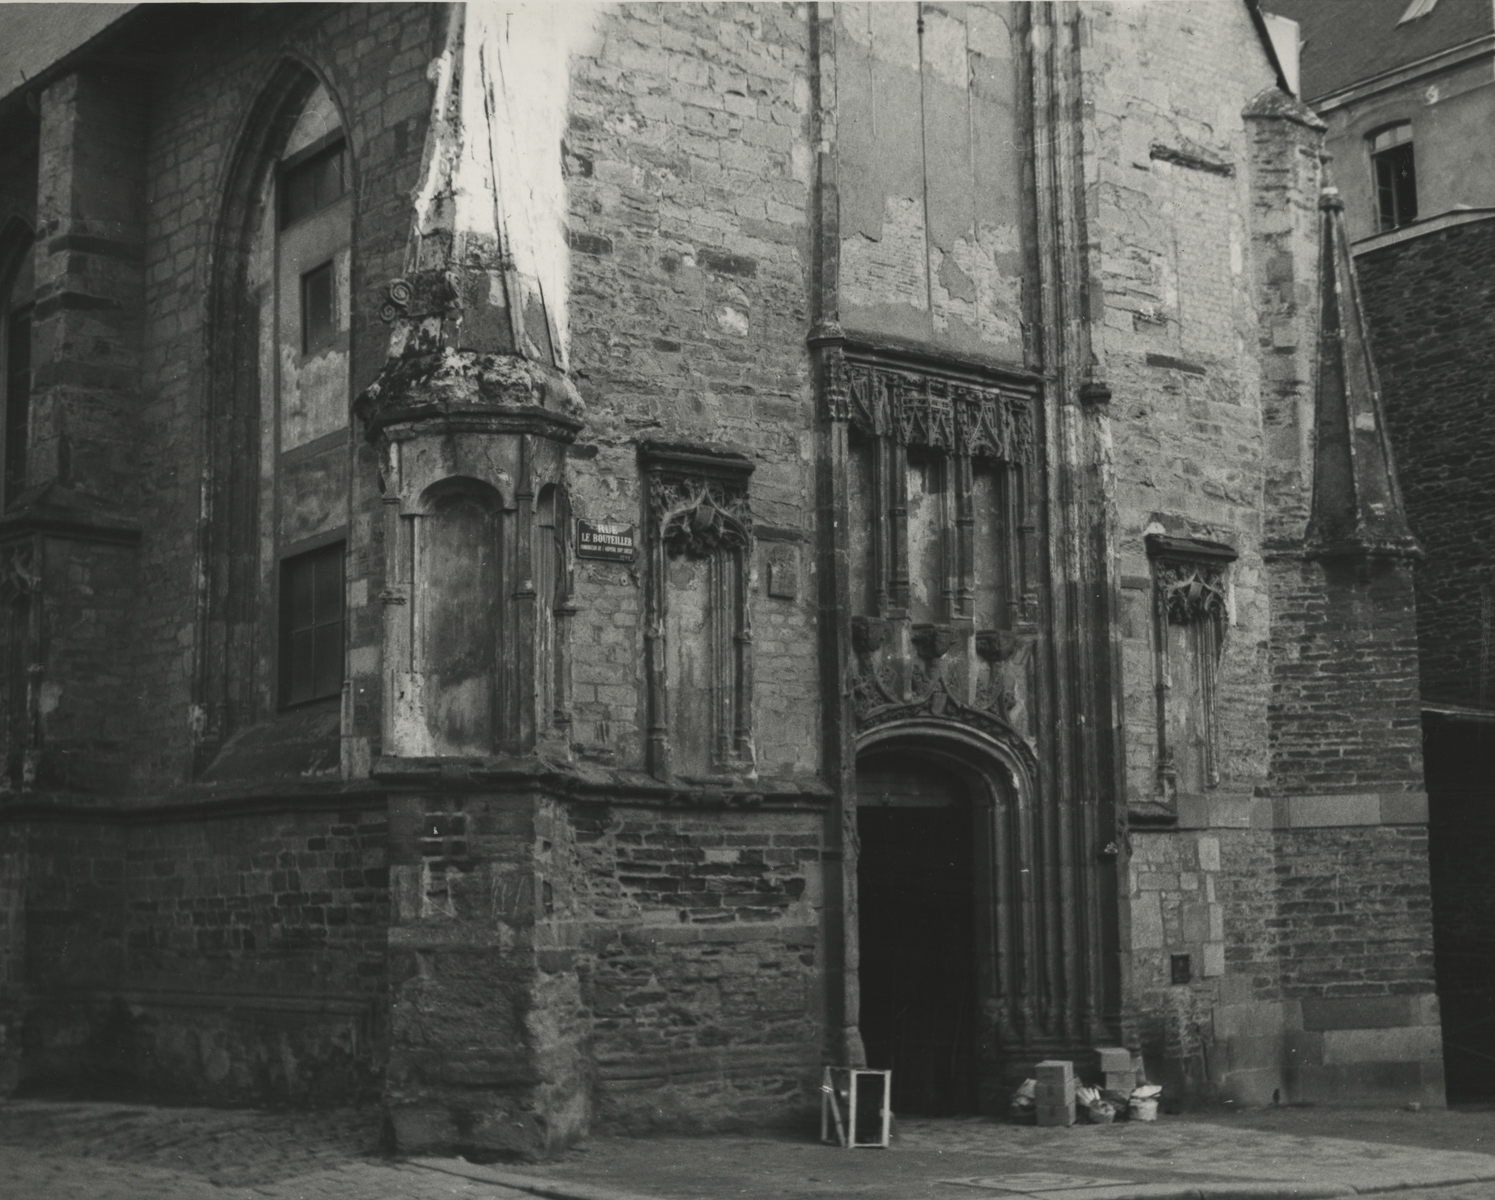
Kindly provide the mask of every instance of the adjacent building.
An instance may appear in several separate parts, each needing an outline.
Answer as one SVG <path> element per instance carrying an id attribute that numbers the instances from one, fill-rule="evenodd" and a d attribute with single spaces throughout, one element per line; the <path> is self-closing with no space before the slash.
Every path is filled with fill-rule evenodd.
<path id="1" fill-rule="evenodd" d="M 816 1104 L 823 1062 L 891 1067 L 900 1112 L 995 1112 L 1036 1060 L 1130 1046 L 1175 1100 L 1441 1102 L 1412 561 L 1337 194 L 1322 187 L 1323 123 L 1290 95 L 1258 9 L 1222 0 L 1203 4 L 426 5 L 132 8 L 10 45 L 0 116 L 0 249 L 5 325 L 5 789 L 0 801 L 0 1057 L 7 1086 L 123 1084 L 229 1102 L 382 1100 L 399 1146 L 546 1152 L 589 1131 L 798 1120 Z"/>
<path id="2" fill-rule="evenodd" d="M 1487 133 L 1495 119 L 1495 8 L 1481 0 L 1366 0 L 1352 22 L 1336 18 L 1338 6 L 1282 2 L 1272 6 L 1301 22 L 1303 95 L 1326 123 L 1332 174 L 1345 196 L 1347 222 L 1385 392 L 1386 414 L 1400 467 L 1409 521 L 1426 554 L 1416 573 L 1419 650 L 1427 785 L 1432 807 L 1432 875 L 1438 990 L 1442 1001 L 1449 1090 L 1455 1096 L 1491 1095 L 1487 1064 L 1495 1046 L 1495 1026 L 1488 1018 L 1488 998 L 1495 987 L 1495 944 L 1486 865 L 1495 846 L 1495 648 L 1495 606 L 1495 473 L 1487 449 L 1495 440 L 1492 392 L 1495 297 L 1488 280 L 1495 255 L 1495 153 Z"/>

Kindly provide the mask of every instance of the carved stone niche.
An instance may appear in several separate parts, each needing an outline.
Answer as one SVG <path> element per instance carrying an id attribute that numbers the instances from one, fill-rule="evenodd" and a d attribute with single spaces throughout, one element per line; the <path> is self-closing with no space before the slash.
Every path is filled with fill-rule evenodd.
<path id="1" fill-rule="evenodd" d="M 935 704 L 947 719 L 1004 723 L 1023 737 L 1031 737 L 1032 658 L 1024 651 L 1037 631 L 1038 595 L 1035 537 L 1039 522 L 1034 481 L 1042 381 L 1030 373 L 984 360 L 929 353 L 927 349 L 844 333 L 815 339 L 825 419 L 845 429 L 844 471 L 838 477 L 847 512 L 848 610 L 853 654 L 846 687 L 859 731 L 907 715 L 910 705 Z M 1000 653 L 984 653 L 1003 637 L 1016 640 Z"/>
<path id="2" fill-rule="evenodd" d="M 582 422 L 558 408 L 570 398 L 570 384 L 533 363 L 493 356 L 424 365 L 395 363 L 357 403 L 371 440 L 379 446 L 387 557 L 384 604 L 382 740 L 385 756 L 482 756 L 546 751 L 567 754 L 570 700 L 567 624 L 571 613 L 569 508 L 564 479 L 565 446 L 574 440 Z"/>
<path id="3" fill-rule="evenodd" d="M 752 637 L 748 596 L 753 533 L 747 485 L 754 466 L 744 454 L 711 446 L 653 441 L 640 445 L 640 464 L 646 487 L 647 574 L 646 615 L 649 768 L 658 777 L 708 778 L 749 774 L 755 769 L 752 724 Z"/>
<path id="4" fill-rule="evenodd" d="M 1200 539 L 1153 534 L 1145 539 L 1153 570 L 1153 638 L 1155 669 L 1157 730 L 1156 795 L 1148 810 L 1134 813 L 1133 818 L 1172 819 L 1179 794 L 1202 795 L 1219 784 L 1219 719 L 1217 697 L 1218 668 L 1228 621 L 1227 569 L 1238 555 L 1229 545 Z"/>

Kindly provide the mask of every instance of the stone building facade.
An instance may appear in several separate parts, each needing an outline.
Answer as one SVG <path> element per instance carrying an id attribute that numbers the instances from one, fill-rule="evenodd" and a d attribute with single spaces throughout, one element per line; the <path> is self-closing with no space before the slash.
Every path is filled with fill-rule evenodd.
<path id="1" fill-rule="evenodd" d="M 1322 124 L 1287 94 L 1252 4 L 325 6 L 128 13 L 26 76 L 0 105 L 7 367 L 5 794 L 0 801 L 0 1056 L 9 1086 L 126 1084 L 228 1101 L 382 1099 L 398 1144 L 544 1153 L 589 1131 L 796 1120 L 816 1103 L 822 1062 L 891 1065 L 901 1112 L 995 1111 L 1034 1060 L 1131 1046 L 1176 1099 L 1442 1101 L 1419 734 L 1411 555 L 1337 199 L 1321 192 Z"/>

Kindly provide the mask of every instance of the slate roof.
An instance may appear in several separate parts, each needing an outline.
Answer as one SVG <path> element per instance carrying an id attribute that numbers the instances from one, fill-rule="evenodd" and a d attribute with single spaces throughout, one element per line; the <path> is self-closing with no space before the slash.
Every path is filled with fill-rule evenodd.
<path id="1" fill-rule="evenodd" d="M 3 3 L 0 7 L 0 98 L 7 96 L 41 73 L 60 58 L 82 46 L 137 6 L 133 4 Z"/>
<path id="2" fill-rule="evenodd" d="M 1412 0 L 1262 0 L 1263 9 L 1299 22 L 1301 43 L 1301 74 L 1303 98 L 1309 103 L 1343 88 L 1495 32 L 1495 4 L 1490 0 L 1437 0 L 1429 14 L 1399 25 Z"/>

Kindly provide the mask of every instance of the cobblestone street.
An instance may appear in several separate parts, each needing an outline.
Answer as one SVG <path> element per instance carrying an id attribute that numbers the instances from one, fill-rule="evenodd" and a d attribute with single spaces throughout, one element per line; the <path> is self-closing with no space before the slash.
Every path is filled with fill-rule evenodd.
<path id="1" fill-rule="evenodd" d="M 194 1108 L 156 1108 L 126 1104 L 18 1102 L 0 1106 L 0 1193 L 21 1200 L 217 1200 L 379 1200 L 383 1198 L 504 1200 L 524 1193 L 387 1160 L 379 1152 L 380 1115 L 377 1110 L 343 1110 L 321 1113 L 282 1113 Z"/>
<path id="2" fill-rule="evenodd" d="M 1040 1200 L 1281 1200 L 1390 1193 L 1412 1200 L 1489 1200 L 1495 1181 L 1495 1157 L 1481 1152 L 1495 1141 L 1495 1113 L 1269 1109 L 1233 1116 L 1167 1118 L 1155 1124 L 1041 1129 L 975 1119 L 905 1121 L 893 1150 L 846 1153 L 793 1135 L 727 1135 L 696 1137 L 595 1138 L 545 1164 L 478 1166 L 457 1159 L 393 1160 L 380 1150 L 381 1116 L 375 1109 L 299 1113 L 28 1100 L 0 1104 L 0 1195 L 7 1200 L 431 1200 L 515 1200 L 536 1195 L 558 1200 L 681 1200 L 773 1197 L 777 1200 L 947 1200 L 1036 1197 Z"/>

